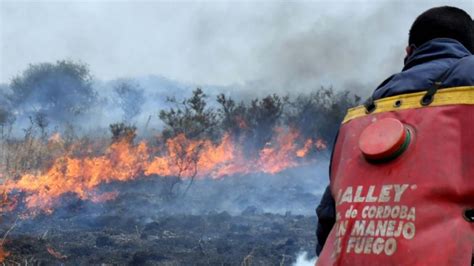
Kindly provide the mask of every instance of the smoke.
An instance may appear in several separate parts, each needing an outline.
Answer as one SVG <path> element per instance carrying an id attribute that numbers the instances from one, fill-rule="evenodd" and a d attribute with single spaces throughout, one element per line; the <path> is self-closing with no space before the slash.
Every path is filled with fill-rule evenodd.
<path id="1" fill-rule="evenodd" d="M 261 68 L 258 75 L 262 81 L 250 87 L 253 91 L 264 83 L 265 87 L 280 91 L 307 91 L 319 86 L 333 86 L 337 89 L 347 89 L 364 97 L 368 96 L 380 82 L 390 75 L 401 70 L 404 56 L 404 49 L 407 44 L 409 27 L 419 13 L 431 7 L 442 3 L 438 1 L 427 1 L 414 3 L 405 1 L 373 2 L 356 1 L 352 3 L 345 3 L 347 9 L 341 7 L 339 3 L 332 4 L 322 3 L 306 6 L 311 10 L 316 11 L 310 26 L 299 31 L 295 30 L 279 32 L 275 36 L 263 35 L 274 41 L 268 41 L 265 47 L 257 52 L 257 56 L 260 60 Z M 457 5 L 473 12 L 472 2 L 449 2 L 450 5 Z M 348 11 L 354 8 L 357 12 Z M 339 13 L 332 13 L 337 9 Z"/>
<path id="2" fill-rule="evenodd" d="M 263 174 L 254 174 L 242 176 L 229 176 L 219 180 L 199 180 L 195 182 L 184 198 L 178 199 L 173 203 L 160 206 L 162 212 L 177 214 L 206 214 L 210 212 L 227 212 L 232 215 L 260 215 L 266 213 L 314 216 L 314 209 L 317 205 L 329 179 L 327 174 L 328 160 L 323 160 L 308 166 L 289 169 L 275 175 Z M 149 184 L 144 190 L 149 192 Z M 140 190 L 134 189 L 135 193 Z M 127 191 L 132 191 L 127 187 Z"/>
<path id="3" fill-rule="evenodd" d="M 445 4 L 455 5 L 474 13 L 471 1 L 389 1 L 364 1 L 347 2 L 193 2 L 112 2 L 108 1 L 54 2 L 23 2 L 1 1 L 0 8 L 0 126 L 4 138 L 3 127 L 13 124 L 14 135 L 21 136 L 27 131 L 30 116 L 36 118 L 36 124 L 48 125 L 49 134 L 61 129 L 60 125 L 71 124 L 79 135 L 110 140 L 109 123 L 123 122 L 138 127 L 141 137 L 156 141 L 155 136 L 162 132 L 163 126 L 157 113 L 172 106 L 166 99 L 173 96 L 180 100 L 191 95 L 191 90 L 200 87 L 209 95 L 209 107 L 216 109 L 216 96 L 221 93 L 251 107 L 251 100 L 272 93 L 295 96 L 302 94 L 299 102 L 292 98 L 293 108 L 283 123 L 294 122 L 303 136 L 313 140 L 322 136 L 327 143 L 349 101 L 337 94 L 334 114 L 326 115 L 323 104 L 312 101 L 309 95 L 321 86 L 333 86 L 338 91 L 348 90 L 365 98 L 385 77 L 401 69 L 409 26 L 418 14 L 430 7 Z M 153 176 L 139 178 L 131 181 L 102 183 L 94 193 L 118 193 L 115 200 L 99 203 L 80 199 L 72 192 L 62 196 L 50 220 L 44 216 L 37 218 L 47 222 L 63 220 L 66 227 L 72 218 L 82 224 L 101 227 L 101 220 L 125 223 L 139 219 L 144 226 L 169 215 L 195 215 L 242 216 L 252 219 L 278 213 L 278 219 L 291 221 L 298 216 L 314 217 L 314 210 L 328 182 L 328 153 L 320 152 L 317 163 L 288 169 L 274 175 L 259 173 L 229 176 L 219 179 L 198 179 L 192 185 L 188 179 L 181 180 L 179 197 L 172 200 L 164 198 L 161 192 L 167 177 Z M 83 79 L 54 69 L 55 62 L 65 59 L 89 64 Z M 300 252 L 294 265 L 314 265 L 317 258 L 308 258 L 308 253 Z M 37 67 L 55 70 L 44 74 L 30 77 L 22 72 Z M 276 123 L 261 130 L 271 134 Z M 24 230 L 38 230 L 38 226 L 23 226 Z M 33 153 L 26 150 L 24 158 L 32 158 Z M 266 136 L 260 142 L 267 146 Z"/>
<path id="4" fill-rule="evenodd" d="M 121 108 L 123 112 L 123 120 L 129 122 L 138 115 L 139 115 L 141 111 L 141 107 L 145 101 L 144 96 L 144 91 L 140 88 L 138 84 L 133 83 L 133 81 L 120 81 L 115 85 L 114 90 L 117 95 L 119 99 L 118 104 Z"/>
<path id="5" fill-rule="evenodd" d="M 308 256 L 307 252 L 301 252 L 297 255 L 297 259 L 293 266 L 314 266 L 317 260 L 317 258 L 308 258 Z"/>
<path id="6" fill-rule="evenodd" d="M 47 3 L 39 2 L 33 4 L 6 2 L 1 5 L 1 36 L 10 43 L 1 47 L 1 65 L 10 67 L 1 69 L 0 81 L 10 79 L 8 87 L 0 85 L 0 104 L 13 110 L 17 120 L 14 127 L 18 135 L 27 127 L 28 117 L 38 114 L 50 125 L 49 131 L 56 130 L 55 123 L 64 124 L 70 122 L 85 133 L 107 134 L 109 124 L 124 121 L 146 130 L 150 136 L 159 134 L 163 126 L 157 115 L 159 111 L 169 107 L 166 97 L 183 98 L 190 94 L 190 90 L 201 84 L 212 102 L 220 92 L 238 99 L 256 98 L 271 93 L 288 94 L 307 93 L 321 86 L 334 85 L 337 90 L 351 90 L 364 97 L 386 76 L 401 68 L 408 29 L 415 16 L 430 6 L 443 4 L 437 1 L 419 3 L 397 2 L 361 2 L 350 3 L 311 2 L 245 3 L 198 3 L 122 2 L 118 3 L 102 2 Z M 38 64 L 34 62 L 51 62 L 65 57 L 89 63 L 94 79 L 87 70 L 77 78 L 54 68 L 54 63 Z M 474 8 L 465 2 L 459 1 L 449 3 L 465 8 L 469 13 Z M 128 84 L 125 89 L 117 89 L 120 84 Z M 27 75 L 39 69 L 40 75 Z M 320 121 L 310 113 L 312 121 Z"/>
<path id="7" fill-rule="evenodd" d="M 262 73 L 266 80 L 270 80 L 273 87 L 277 86 L 281 90 L 292 88 L 303 90 L 313 89 L 320 84 L 333 85 L 339 89 L 347 89 L 365 95 L 369 93 L 383 78 L 401 67 L 405 40 L 397 37 L 398 31 L 393 30 L 400 26 L 402 19 L 385 19 L 390 16 L 400 18 L 407 8 L 396 3 L 387 3 L 375 8 L 364 16 L 357 15 L 353 17 L 343 16 L 327 16 L 319 17 L 312 27 L 305 31 L 295 33 L 268 47 L 262 57 L 267 60 L 266 65 L 271 66 Z"/>
<path id="8" fill-rule="evenodd" d="M 10 44 L 1 46 L 1 66 L 7 66 L 0 71 L 0 81 L 6 82 L 30 63 L 49 62 L 66 58 L 88 62 L 99 79 L 106 80 L 142 76 L 150 74 L 160 75 L 173 79 L 200 85 L 212 84 L 222 86 L 232 85 L 229 90 L 243 90 L 254 95 L 271 91 L 306 91 L 322 85 L 333 85 L 337 88 L 346 88 L 367 94 L 388 75 L 401 69 L 409 26 L 418 14 L 430 7 L 446 4 L 458 6 L 473 14 L 474 10 L 471 0 L 461 1 L 359 1 L 327 2 L 323 1 L 307 2 L 164 2 L 46 2 L 24 3 L 3 1 L 1 9 L 1 42 Z"/>

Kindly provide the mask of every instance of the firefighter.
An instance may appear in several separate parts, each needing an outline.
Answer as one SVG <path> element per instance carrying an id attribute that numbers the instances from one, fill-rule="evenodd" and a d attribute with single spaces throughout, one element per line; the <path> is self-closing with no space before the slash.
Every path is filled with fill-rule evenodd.
<path id="1" fill-rule="evenodd" d="M 403 69 L 381 83 L 362 107 L 349 110 L 336 141 L 330 168 L 330 184 L 325 191 L 316 212 L 318 217 L 316 250 L 319 265 L 429 265 L 460 265 L 469 259 L 469 265 L 474 244 L 473 224 L 467 224 L 473 213 L 474 199 L 470 197 L 474 191 L 474 158 L 474 150 L 467 151 L 474 146 L 474 96 L 474 22 L 467 12 L 455 7 L 443 6 L 429 9 L 417 17 L 410 29 Z M 387 147 L 393 139 L 382 139 L 380 144 L 378 137 L 387 135 L 397 138 L 392 147 Z M 441 174 L 450 175 L 442 179 Z"/>

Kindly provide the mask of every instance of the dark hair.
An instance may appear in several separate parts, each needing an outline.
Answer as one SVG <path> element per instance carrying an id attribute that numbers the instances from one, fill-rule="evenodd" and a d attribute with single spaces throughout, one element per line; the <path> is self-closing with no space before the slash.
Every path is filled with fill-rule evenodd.
<path id="1" fill-rule="evenodd" d="M 474 51 L 474 23 L 471 17 L 464 10 L 454 7 L 444 6 L 429 9 L 417 17 L 410 30 L 409 35 L 409 45 L 419 46 L 426 42 L 435 38 L 451 38 L 457 40 L 473 53 Z"/>

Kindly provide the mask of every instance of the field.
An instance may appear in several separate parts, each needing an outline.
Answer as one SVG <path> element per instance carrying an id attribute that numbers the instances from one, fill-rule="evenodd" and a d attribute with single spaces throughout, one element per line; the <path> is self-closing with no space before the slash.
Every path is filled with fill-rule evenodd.
<path id="1" fill-rule="evenodd" d="M 232 177 L 221 180 L 198 180 L 185 196 L 170 201 L 161 199 L 156 188 L 161 186 L 159 179 L 151 177 L 136 181 L 108 184 L 100 189 L 119 191 L 116 199 L 100 203 L 81 200 L 71 194 L 62 196 L 54 212 L 50 214 L 43 213 L 27 219 L 16 219 L 17 211 L 4 215 L 2 227 L 5 232 L 15 225 L 5 240 L 4 247 L 10 254 L 4 261 L 9 264 L 33 264 L 50 265 L 55 264 L 108 265 L 292 265 L 300 254 L 305 251 L 310 257 L 314 257 L 316 219 L 314 209 L 319 199 L 318 183 L 323 181 L 322 176 L 317 176 L 322 166 L 309 166 L 301 169 L 292 169 L 276 175 L 260 175 Z"/>

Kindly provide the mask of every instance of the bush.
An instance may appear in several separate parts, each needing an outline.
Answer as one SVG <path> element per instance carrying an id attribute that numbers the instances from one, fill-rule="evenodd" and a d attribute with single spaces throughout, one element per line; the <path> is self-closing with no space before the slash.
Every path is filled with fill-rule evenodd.
<path id="1" fill-rule="evenodd" d="M 131 144 L 132 144 L 136 136 L 136 132 L 137 128 L 136 127 L 131 125 L 127 125 L 123 123 L 116 123 L 108 125 L 112 134 L 112 141 L 115 142 L 121 141 L 125 141 Z"/>
<path id="2" fill-rule="evenodd" d="M 30 65 L 21 75 L 14 78 L 9 85 L 11 92 L 9 99 L 12 105 L 21 113 L 29 115 L 39 111 L 43 113 L 52 120 L 62 124 L 88 111 L 90 107 L 94 104 L 97 98 L 96 93 L 92 86 L 92 77 L 87 66 L 83 64 L 69 61 L 59 61 L 54 64 L 49 63 L 45 63 Z"/>
<path id="3" fill-rule="evenodd" d="M 123 111 L 123 121 L 130 123 L 135 117 L 139 115 L 141 111 L 141 107 L 145 101 L 144 92 L 139 86 L 139 85 L 129 80 L 120 81 L 115 85 L 114 90 L 118 97 L 118 103 Z"/>
<path id="4" fill-rule="evenodd" d="M 270 141 L 273 135 L 275 127 L 281 124 L 281 118 L 284 112 L 285 102 L 289 100 L 274 94 L 261 99 L 253 99 L 248 106 L 244 103 L 236 104 L 232 98 L 227 98 L 224 94 L 220 94 L 216 99 L 220 106 L 218 110 L 220 121 L 220 126 L 223 131 L 229 133 L 234 137 L 244 139 L 243 144 L 245 152 L 254 153 L 264 147 L 266 143 Z"/>
<path id="5" fill-rule="evenodd" d="M 168 101 L 175 104 L 175 107 L 168 110 L 161 110 L 158 117 L 164 122 L 165 126 L 162 134 L 165 139 L 171 138 L 183 134 L 190 139 L 201 139 L 205 138 L 216 139 L 216 134 L 217 116 L 214 110 L 210 108 L 207 108 L 207 104 L 206 100 L 207 96 L 199 87 L 193 93 L 192 97 L 179 102 L 175 99 L 168 99 Z"/>
<path id="6" fill-rule="evenodd" d="M 332 143 L 335 136 L 345 115 L 348 108 L 359 105 L 360 101 L 360 97 L 356 95 L 352 94 L 348 91 L 335 92 L 332 88 L 322 88 L 308 95 L 300 95 L 293 101 L 289 101 L 289 107 L 285 115 L 286 124 L 298 130 L 304 138 L 322 139 L 328 143 Z"/>

